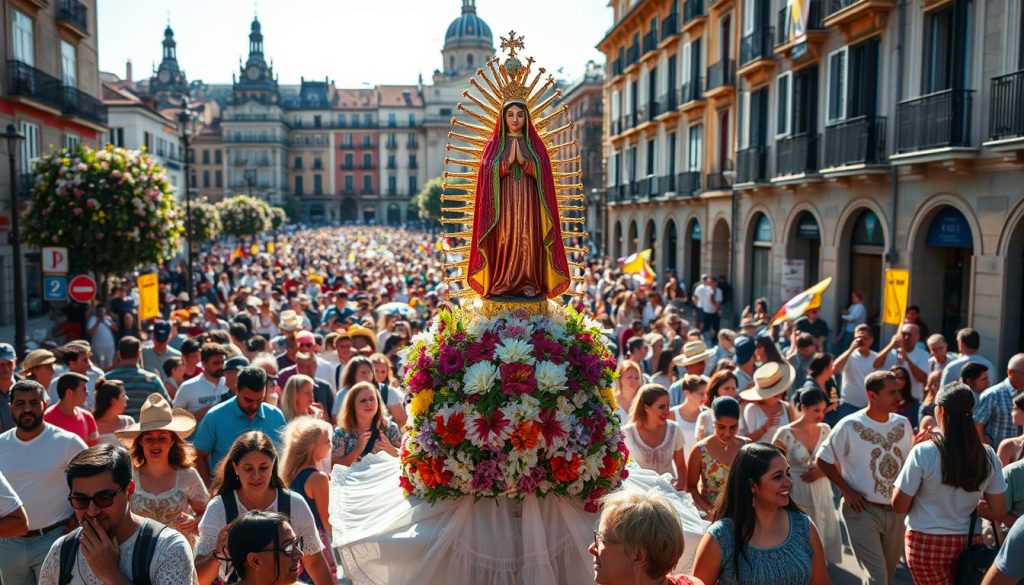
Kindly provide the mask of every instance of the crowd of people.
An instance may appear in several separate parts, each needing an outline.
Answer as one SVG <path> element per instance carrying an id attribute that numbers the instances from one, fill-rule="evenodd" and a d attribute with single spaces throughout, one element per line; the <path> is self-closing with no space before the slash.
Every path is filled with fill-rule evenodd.
<path id="1" fill-rule="evenodd" d="M 146 321 L 138 319 L 139 295 L 128 279 L 116 282 L 107 302 L 69 306 L 60 330 L 64 344 L 17 355 L 9 343 L 0 343 L 0 576 L 3 585 L 75 583 L 336 583 L 338 574 L 329 511 L 331 466 L 352 465 L 371 452 L 399 456 L 407 414 L 400 352 L 452 298 L 440 263 L 448 243 L 427 233 L 376 226 L 297 230 L 280 238 L 275 254 L 219 244 L 199 256 L 192 295 L 181 267 L 160 267 L 161 317 Z M 723 308 L 732 297 L 725 280 L 706 275 L 691 289 L 670 274 L 662 287 L 637 282 L 605 258 L 589 260 L 582 294 L 571 302 L 605 325 L 607 346 L 619 359 L 614 391 L 629 457 L 639 466 L 666 475 L 711 524 L 696 552 L 692 575 L 672 574 L 683 551 L 683 526 L 663 496 L 622 491 L 605 496 L 591 547 L 597 583 L 754 583 L 765 584 L 828 583 L 830 568 L 853 557 L 865 582 L 888 585 L 902 562 L 916 584 L 953 583 L 961 553 L 975 542 L 999 549 L 985 582 L 1002 585 L 1024 578 L 1024 451 L 1024 354 L 1016 354 L 1002 370 L 982 356 L 979 333 L 967 328 L 956 332 L 954 353 L 942 334 L 929 334 L 914 306 L 889 342 L 878 341 L 857 292 L 834 333 L 816 308 L 800 319 L 771 328 L 768 303 L 761 300 L 736 313 L 738 328 L 723 328 Z"/>

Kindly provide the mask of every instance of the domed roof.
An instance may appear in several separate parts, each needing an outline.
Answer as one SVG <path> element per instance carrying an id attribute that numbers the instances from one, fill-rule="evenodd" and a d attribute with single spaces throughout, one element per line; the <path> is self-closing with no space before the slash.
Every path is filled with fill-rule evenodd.
<path id="1" fill-rule="evenodd" d="M 445 48 L 464 41 L 485 43 L 489 46 L 493 46 L 493 36 L 490 28 L 476 13 L 475 0 L 463 0 L 462 14 L 449 25 L 445 37 Z"/>

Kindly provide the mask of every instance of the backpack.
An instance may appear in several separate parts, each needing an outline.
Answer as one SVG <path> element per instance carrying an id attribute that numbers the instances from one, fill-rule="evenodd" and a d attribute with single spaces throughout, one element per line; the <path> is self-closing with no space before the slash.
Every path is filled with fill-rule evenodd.
<path id="1" fill-rule="evenodd" d="M 151 585 L 149 570 L 151 566 L 159 535 L 166 527 L 161 523 L 148 519 L 144 519 L 137 536 L 132 555 L 132 582 L 138 585 Z M 60 548 L 59 564 L 60 570 L 58 584 L 63 585 L 68 585 L 71 581 L 79 547 L 79 537 L 82 529 L 78 528 L 65 536 Z"/>
<path id="2" fill-rule="evenodd" d="M 277 512 L 289 518 L 290 518 L 290 505 L 292 492 L 283 488 L 277 488 Z M 237 518 L 239 511 L 236 497 L 223 497 L 222 501 L 225 511 L 225 524 L 229 524 Z"/>

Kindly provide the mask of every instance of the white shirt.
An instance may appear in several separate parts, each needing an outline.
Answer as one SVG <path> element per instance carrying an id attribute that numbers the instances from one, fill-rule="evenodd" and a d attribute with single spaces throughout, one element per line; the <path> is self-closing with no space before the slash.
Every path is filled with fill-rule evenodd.
<path id="1" fill-rule="evenodd" d="M 686 439 L 678 424 L 674 421 L 669 420 L 661 443 L 654 447 L 644 442 L 636 428 L 633 424 L 626 425 L 623 429 L 623 439 L 632 457 L 640 467 L 651 470 L 659 474 L 670 474 L 676 480 L 676 470 L 674 464 L 674 456 L 676 452 L 686 448 Z"/>
<path id="2" fill-rule="evenodd" d="M 841 318 L 845 323 L 845 331 L 853 333 L 858 325 L 866 322 L 867 314 L 866 309 L 862 303 L 855 303 L 850 306 L 846 314 L 841 316 Z"/>
<path id="3" fill-rule="evenodd" d="M 856 349 L 849 357 L 842 370 L 841 400 L 845 404 L 849 404 L 858 408 L 864 408 L 868 405 L 868 401 L 865 383 L 866 376 L 872 372 L 888 369 L 896 360 L 891 352 L 882 367 L 876 369 L 873 364 L 877 356 L 876 352 L 869 350 L 866 355 Z"/>
<path id="4" fill-rule="evenodd" d="M 116 346 L 112 328 L 113 321 L 109 314 L 104 316 L 103 320 L 95 330 L 91 337 L 91 341 L 92 345 L 107 348 Z M 86 324 L 86 329 L 90 329 L 97 324 L 97 315 L 91 315 Z"/>
<path id="5" fill-rule="evenodd" d="M 941 534 L 952 535 L 968 533 L 971 514 L 984 494 L 1000 494 L 1006 491 L 1007 485 L 1003 477 L 1000 463 L 991 446 L 984 445 L 990 462 L 990 473 L 977 491 L 967 492 L 960 488 L 955 488 L 942 482 L 942 463 L 939 450 L 933 441 L 926 441 L 913 447 L 903 468 L 896 479 L 895 486 L 907 495 L 915 496 L 906 519 L 906 525 L 908 529 L 929 534 Z M 981 528 L 979 520 L 974 531 L 980 534 Z"/>
<path id="6" fill-rule="evenodd" d="M 962 354 L 956 359 L 948 362 L 942 373 L 941 378 L 940 387 L 952 381 L 960 381 L 962 370 L 968 363 L 979 363 L 983 365 L 987 368 L 990 378 L 993 379 L 998 376 L 998 372 L 991 361 L 979 354 Z"/>
<path id="7" fill-rule="evenodd" d="M 150 582 L 154 585 L 194 585 L 198 584 L 191 547 L 187 540 L 178 531 L 168 528 L 161 531 L 157 538 L 152 562 L 149 568 Z M 51 547 L 40 570 L 39 585 L 58 585 L 60 572 L 60 548 L 66 537 L 62 536 Z M 105 583 L 94 574 L 91 567 L 84 557 L 82 547 L 79 546 L 70 582 L 71 585 L 99 585 Z M 133 565 L 134 548 L 139 531 L 137 531 L 119 546 L 119 554 L 118 567 L 123 575 L 134 582 Z"/>
<path id="8" fill-rule="evenodd" d="M 173 400 L 173 406 L 183 408 L 194 414 L 203 409 L 217 404 L 221 396 L 228 391 L 222 377 L 215 385 L 205 378 L 205 374 L 201 374 L 182 383 L 178 389 Z"/>
<path id="9" fill-rule="evenodd" d="M 856 491 L 872 502 L 891 506 L 892 487 L 912 445 L 913 433 L 909 420 L 900 415 L 890 414 L 887 423 L 879 423 L 868 417 L 866 410 L 860 410 L 842 419 L 819 447 L 817 457 L 830 464 L 838 464 L 843 479 Z"/>
<path id="10" fill-rule="evenodd" d="M 906 355 L 904 362 L 896 361 L 901 365 L 907 368 L 911 384 L 911 392 L 914 398 L 919 401 L 923 399 L 924 383 L 917 380 L 906 363 L 907 359 L 914 364 L 917 368 L 926 374 L 929 374 L 929 364 L 930 354 L 916 345 L 914 350 Z M 891 352 L 890 357 L 896 356 L 894 352 Z"/>
<path id="11" fill-rule="evenodd" d="M 333 392 L 337 393 L 336 383 L 334 373 L 337 365 L 332 365 L 329 361 L 319 356 L 316 357 L 317 365 L 315 372 L 315 377 L 325 381 L 329 384 Z"/>
<path id="12" fill-rule="evenodd" d="M 23 504 L 20 498 L 8 482 L 2 473 L 0 473 L 0 518 L 6 517 L 20 508 Z"/>
<path id="13" fill-rule="evenodd" d="M 22 497 L 31 530 L 47 527 L 69 518 L 73 512 L 67 499 L 68 489 L 64 471 L 71 459 L 86 448 L 86 444 L 80 437 L 44 422 L 44 428 L 40 434 L 28 441 L 23 441 L 16 436 L 17 429 L 12 429 L 0 435 L 0 471 L 6 478 L 15 492 Z"/>
<path id="14" fill-rule="evenodd" d="M 723 298 L 721 289 L 716 287 L 713 289 L 709 286 L 702 283 L 696 287 L 693 294 L 697 297 L 697 305 L 699 309 L 706 313 L 717 313 L 717 308 L 712 302 L 712 298 L 720 304 Z"/>

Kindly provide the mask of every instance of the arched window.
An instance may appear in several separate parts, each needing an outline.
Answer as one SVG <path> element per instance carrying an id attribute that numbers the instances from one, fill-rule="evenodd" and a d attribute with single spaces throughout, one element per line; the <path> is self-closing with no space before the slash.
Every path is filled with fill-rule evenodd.
<path id="1" fill-rule="evenodd" d="M 472 68 L 474 65 L 473 55 L 471 54 L 467 54 L 467 67 Z"/>

